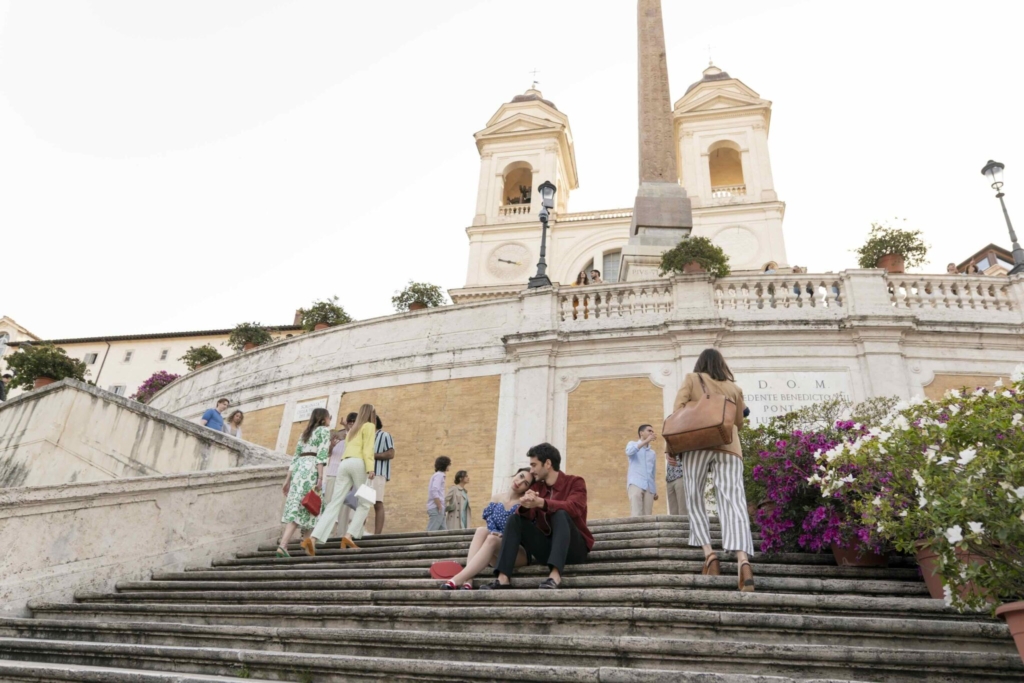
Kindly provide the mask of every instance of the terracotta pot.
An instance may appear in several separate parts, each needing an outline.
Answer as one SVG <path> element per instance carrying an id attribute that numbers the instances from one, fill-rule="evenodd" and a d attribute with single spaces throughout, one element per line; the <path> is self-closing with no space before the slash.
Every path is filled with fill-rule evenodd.
<path id="1" fill-rule="evenodd" d="M 967 599 L 974 596 L 982 597 L 992 604 L 997 601 L 989 596 L 986 591 L 975 586 L 972 582 L 969 582 L 957 592 L 962 599 Z M 959 548 L 955 548 L 954 552 L 957 559 L 965 564 L 969 564 L 978 565 L 986 562 L 984 557 Z"/>
<path id="2" fill-rule="evenodd" d="M 34 381 L 33 388 L 36 389 L 46 386 L 55 382 L 56 380 L 52 378 L 48 377 L 37 377 Z"/>
<path id="3" fill-rule="evenodd" d="M 419 301 L 415 301 L 411 303 L 410 302 L 408 310 L 413 311 L 426 309 L 428 306 L 424 303 Z"/>
<path id="4" fill-rule="evenodd" d="M 869 549 L 861 549 L 858 544 L 848 548 L 842 548 L 833 542 L 831 549 L 835 558 L 837 565 L 842 566 L 871 567 L 888 567 L 888 554 L 879 554 Z"/>
<path id="5" fill-rule="evenodd" d="M 683 272 L 685 274 L 699 274 L 708 272 L 697 262 L 691 262 L 684 265 Z"/>
<path id="6" fill-rule="evenodd" d="M 1024 601 L 1018 601 L 1004 604 L 997 608 L 996 615 L 1004 620 L 1007 624 L 1013 637 L 1019 653 L 1024 662 Z"/>
<path id="7" fill-rule="evenodd" d="M 937 572 L 937 554 L 928 546 L 920 544 L 915 554 L 915 558 L 918 563 L 925 583 L 928 589 L 931 598 L 936 599 L 942 599 L 944 596 L 942 578 Z"/>
<path id="8" fill-rule="evenodd" d="M 248 351 L 253 349 L 257 346 L 254 343 L 250 342 L 246 343 L 245 343 L 243 347 L 243 351 Z"/>
<path id="9" fill-rule="evenodd" d="M 197 371 L 204 367 L 205 366 L 201 364 L 196 366 L 195 366 L 192 371 Z"/>
<path id="10" fill-rule="evenodd" d="M 888 254 L 879 258 L 876 264 L 877 267 L 885 269 L 889 273 L 905 273 L 905 261 L 903 256 L 898 254 Z"/>
<path id="11" fill-rule="evenodd" d="M 317 323 L 314 327 L 314 331 L 318 331 L 326 329 L 330 327 L 330 325 L 326 323 Z"/>

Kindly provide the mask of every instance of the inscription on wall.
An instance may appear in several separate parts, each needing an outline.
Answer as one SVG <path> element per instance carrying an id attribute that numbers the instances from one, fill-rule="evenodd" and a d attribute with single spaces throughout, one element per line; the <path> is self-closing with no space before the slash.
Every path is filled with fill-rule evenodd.
<path id="1" fill-rule="evenodd" d="M 752 425 L 762 424 L 774 417 L 817 403 L 834 398 L 851 399 L 850 379 L 848 372 L 781 372 L 736 373 L 737 384 L 744 390 L 744 400 L 750 411 L 749 420 Z"/>
<path id="2" fill-rule="evenodd" d="M 326 408 L 327 398 L 298 403 L 297 402 L 293 418 L 293 422 L 303 422 L 308 421 L 314 409 L 319 408 Z"/>

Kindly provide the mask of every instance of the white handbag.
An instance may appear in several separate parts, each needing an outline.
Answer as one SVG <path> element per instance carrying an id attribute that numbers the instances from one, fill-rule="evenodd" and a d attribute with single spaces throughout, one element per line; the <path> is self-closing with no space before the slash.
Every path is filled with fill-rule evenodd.
<path id="1" fill-rule="evenodd" d="M 372 506 L 376 501 L 376 490 L 365 484 L 364 484 L 359 487 L 355 493 L 355 496 L 365 501 Z"/>

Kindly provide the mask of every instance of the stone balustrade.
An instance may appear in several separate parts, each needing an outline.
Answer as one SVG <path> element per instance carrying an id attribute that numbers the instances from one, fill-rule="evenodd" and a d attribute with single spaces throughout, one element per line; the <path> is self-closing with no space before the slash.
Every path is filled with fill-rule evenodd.
<path id="1" fill-rule="evenodd" d="M 806 274 L 792 275 L 760 274 L 753 276 L 734 276 L 716 280 L 713 284 L 715 308 L 725 317 L 737 317 L 732 314 L 754 313 L 760 316 L 789 317 L 785 312 L 798 312 L 796 316 L 808 318 L 835 318 L 840 316 L 843 305 L 843 285 L 838 275 L 810 275 Z"/>
<path id="2" fill-rule="evenodd" d="M 530 214 L 531 210 L 531 204 L 512 204 L 499 207 L 499 215 L 503 217 L 518 216 L 525 216 Z"/>
<path id="3" fill-rule="evenodd" d="M 712 187 L 712 198 L 725 198 L 746 195 L 746 188 L 745 184 L 740 184 L 738 185 L 720 186 Z"/>
<path id="4" fill-rule="evenodd" d="M 893 306 L 912 310 L 929 309 L 954 309 L 1000 311 L 1016 310 L 1016 304 L 1010 292 L 1009 279 L 1002 277 L 951 275 L 941 275 L 935 276 L 898 274 L 886 276 Z"/>
<path id="5" fill-rule="evenodd" d="M 673 286 L 670 280 L 636 283 L 621 283 L 580 287 L 560 287 L 558 295 L 558 318 L 559 322 L 600 321 L 626 318 L 651 317 L 664 319 L 672 310 L 674 306 Z"/>

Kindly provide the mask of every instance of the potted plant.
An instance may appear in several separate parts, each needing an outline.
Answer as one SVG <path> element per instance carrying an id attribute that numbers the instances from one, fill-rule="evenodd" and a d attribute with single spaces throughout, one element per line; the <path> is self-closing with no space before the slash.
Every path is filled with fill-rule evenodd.
<path id="1" fill-rule="evenodd" d="M 906 267 L 914 267 L 925 264 L 928 248 L 922 239 L 922 232 L 918 230 L 909 230 L 892 226 L 888 224 L 872 223 L 867 240 L 862 246 L 854 251 L 858 256 L 858 263 L 861 268 L 883 268 L 891 273 L 903 273 Z"/>
<path id="2" fill-rule="evenodd" d="M 1024 365 L 1014 372 L 1012 386 L 949 391 L 943 399 L 900 406 L 881 426 L 863 437 L 851 459 L 866 461 L 882 456 L 892 460 L 896 476 L 873 497 L 860 504 L 866 522 L 875 525 L 879 533 L 899 550 L 928 559 L 933 575 L 941 580 L 941 597 L 957 608 L 989 609 L 1007 621 L 1024 659 Z"/>
<path id="3" fill-rule="evenodd" d="M 190 347 L 186 353 L 178 359 L 184 362 L 186 366 L 190 371 L 194 371 L 203 366 L 221 359 L 222 355 L 211 344 L 207 344 L 197 347 Z"/>
<path id="4" fill-rule="evenodd" d="M 269 330 L 256 321 L 249 323 L 240 323 L 233 329 L 228 338 L 227 345 L 237 352 L 247 351 L 259 346 L 272 342 L 273 339 Z"/>
<path id="5" fill-rule="evenodd" d="M 159 391 L 181 376 L 165 371 L 158 371 L 144 381 L 133 395 L 128 397 L 142 403 L 146 403 Z"/>
<path id="6" fill-rule="evenodd" d="M 88 371 L 84 361 L 68 357 L 64 349 L 48 343 L 39 344 L 23 344 L 18 351 L 5 359 L 8 367 L 14 376 L 9 385 L 9 389 L 22 387 L 26 389 L 37 388 L 68 378 L 83 381 Z"/>
<path id="7" fill-rule="evenodd" d="M 349 323 L 353 320 L 338 303 L 338 296 L 323 301 L 316 301 L 307 309 L 299 309 L 302 327 L 306 332 L 322 330 L 332 326 Z"/>
<path id="8" fill-rule="evenodd" d="M 412 311 L 441 306 L 446 303 L 446 297 L 443 291 L 439 286 L 427 283 L 418 283 L 410 280 L 407 286 L 392 297 L 392 302 L 397 312 Z"/>
<path id="9" fill-rule="evenodd" d="M 675 273 L 691 274 L 698 273 L 707 273 L 716 278 L 726 277 L 730 274 L 729 258 L 722 249 L 706 237 L 696 236 L 690 236 L 662 254 L 660 274 Z"/>

